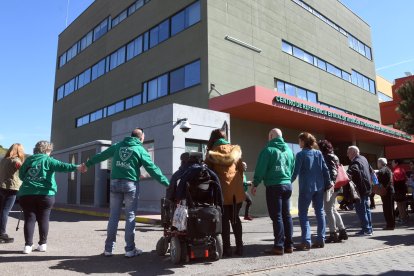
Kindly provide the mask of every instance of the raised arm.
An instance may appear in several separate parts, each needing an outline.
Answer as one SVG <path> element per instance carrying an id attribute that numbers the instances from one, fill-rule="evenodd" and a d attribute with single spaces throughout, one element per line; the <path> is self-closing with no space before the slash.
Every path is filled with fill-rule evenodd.
<path id="1" fill-rule="evenodd" d="M 169 186 L 169 182 L 167 178 L 164 176 L 159 167 L 155 165 L 151 159 L 151 158 L 147 151 L 144 150 L 140 152 L 142 165 L 147 171 L 150 175 L 152 177 L 158 181 L 161 184 L 167 187 Z"/>
<path id="2" fill-rule="evenodd" d="M 88 168 L 96 164 L 106 160 L 112 157 L 113 157 L 114 154 L 116 149 L 116 144 L 114 144 L 102 152 L 97 154 L 91 158 L 86 162 L 86 165 Z"/>

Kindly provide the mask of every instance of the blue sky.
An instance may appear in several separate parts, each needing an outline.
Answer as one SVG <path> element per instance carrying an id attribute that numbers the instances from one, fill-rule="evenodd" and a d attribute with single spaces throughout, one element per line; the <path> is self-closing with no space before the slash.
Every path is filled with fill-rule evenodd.
<path id="1" fill-rule="evenodd" d="M 85 9 L 94 1 L 90 0 L 70 0 L 68 12 L 67 7 L 68 0 L 52 0 L 32 1 L 0 1 L 0 10 L 5 11 L 0 18 L 0 56 L 1 60 L 0 73 L 0 94 L 1 98 L 0 119 L 0 145 L 8 147 L 15 142 L 21 142 L 25 147 L 27 152 L 31 152 L 34 145 L 38 140 L 50 138 L 51 117 L 58 36 L 65 28 L 67 19 L 69 24 Z M 414 36 L 409 33 L 413 25 L 413 17 L 414 1 L 404 0 L 343 0 L 341 1 L 371 25 L 372 32 L 375 64 L 379 74 L 390 80 L 403 76 L 406 71 L 414 72 Z"/>

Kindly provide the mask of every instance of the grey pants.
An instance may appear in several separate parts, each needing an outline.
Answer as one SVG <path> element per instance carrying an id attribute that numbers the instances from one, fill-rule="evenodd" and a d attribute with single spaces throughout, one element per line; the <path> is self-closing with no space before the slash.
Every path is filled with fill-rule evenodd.
<path id="1" fill-rule="evenodd" d="M 326 215 L 326 219 L 329 229 L 329 233 L 335 232 L 337 228 L 341 230 L 345 229 L 342 219 L 339 213 L 335 207 L 336 199 L 338 192 L 333 193 L 329 201 L 326 201 L 327 197 L 327 192 L 325 192 L 324 197 L 324 208 Z"/>

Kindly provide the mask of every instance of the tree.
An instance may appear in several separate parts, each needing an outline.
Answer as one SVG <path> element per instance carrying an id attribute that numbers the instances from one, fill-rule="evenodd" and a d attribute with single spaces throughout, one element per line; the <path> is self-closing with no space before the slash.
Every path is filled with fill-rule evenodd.
<path id="1" fill-rule="evenodd" d="M 396 92 L 400 96 L 401 100 L 398 107 L 397 106 L 397 111 L 402 118 L 398 120 L 397 125 L 400 129 L 412 135 L 414 134 L 414 81 L 408 81 L 402 85 Z"/>

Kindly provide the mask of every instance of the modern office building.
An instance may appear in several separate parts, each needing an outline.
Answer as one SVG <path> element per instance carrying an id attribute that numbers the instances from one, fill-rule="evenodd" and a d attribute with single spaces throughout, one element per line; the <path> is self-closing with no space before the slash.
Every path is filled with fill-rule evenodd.
<path id="1" fill-rule="evenodd" d="M 69 152 L 73 147 L 97 140 L 116 140 L 121 138 L 115 130 L 120 124 L 133 125 L 133 118 L 149 118 L 141 114 L 157 116 L 153 111 L 158 109 L 164 114 L 162 107 L 175 103 L 182 105 L 218 111 L 211 116 L 213 121 L 206 129 L 210 130 L 220 125 L 216 118 L 223 118 L 222 113 L 229 114 L 229 120 L 222 123 L 229 126 L 232 143 L 242 145 L 244 159 L 249 165 L 251 177 L 259 151 L 265 145 L 268 131 L 274 127 L 282 128 L 286 140 L 295 152 L 299 151 L 297 136 L 302 131 L 311 131 L 318 137 L 331 139 L 342 162 L 346 163 L 346 150 L 349 145 L 356 144 L 372 163 L 383 154 L 384 145 L 411 143 L 411 137 L 399 131 L 379 124 L 380 118 L 370 26 L 340 2 L 336 0 L 173 0 L 127 0 L 121 1 L 97 0 L 60 34 L 58 50 L 51 139 L 60 153 Z M 180 147 L 172 146 L 176 150 L 158 154 L 157 150 L 163 143 L 154 139 L 155 133 L 150 134 L 155 160 L 174 159 L 180 151 L 198 148 L 202 150 L 209 133 L 204 129 L 202 138 L 195 128 L 180 136 L 185 142 Z M 206 122 L 205 117 L 200 121 L 197 109 L 190 109 L 186 116 L 189 122 Z M 177 168 L 178 163 L 174 161 L 161 167 L 168 176 Z M 135 121 L 136 126 L 145 125 L 151 130 L 153 126 L 150 121 Z M 170 123 L 173 127 L 180 118 L 172 116 Z M 81 153 L 83 160 L 95 152 Z M 264 210 L 263 204 L 256 204 L 257 212 Z M 166 135 L 163 139 L 176 139 L 175 135 Z M 97 176 L 89 181 L 104 181 Z"/>
<path id="2" fill-rule="evenodd" d="M 393 83 L 378 75 L 376 77 L 376 82 L 378 98 L 380 103 L 384 102 L 388 102 L 393 100 L 393 93 L 392 89 Z"/>

